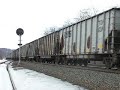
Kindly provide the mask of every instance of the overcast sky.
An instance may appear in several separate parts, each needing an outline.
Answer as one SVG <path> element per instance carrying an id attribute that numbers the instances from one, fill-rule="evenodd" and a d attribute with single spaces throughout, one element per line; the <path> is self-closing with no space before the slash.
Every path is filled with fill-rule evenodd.
<path id="1" fill-rule="evenodd" d="M 23 28 L 24 30 L 24 34 L 22 37 L 22 43 L 23 45 L 34 40 L 43 36 L 46 29 L 47 28 L 54 26 L 61 27 L 64 23 L 64 22 L 68 20 L 73 20 L 71 19 L 76 18 L 79 13 L 79 11 L 83 9 L 94 8 L 101 12 L 105 10 L 109 9 L 116 6 L 120 7 L 120 0 L 0 0 L 0 40 L 0 48 L 9 48 L 14 49 L 18 48 L 19 38 L 16 34 L 17 27 L 18 28 Z"/>

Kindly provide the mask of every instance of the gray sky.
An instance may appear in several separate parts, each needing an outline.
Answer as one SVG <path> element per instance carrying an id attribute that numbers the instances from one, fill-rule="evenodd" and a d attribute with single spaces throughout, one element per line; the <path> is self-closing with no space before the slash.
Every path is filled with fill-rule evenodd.
<path id="1" fill-rule="evenodd" d="M 53 26 L 62 27 L 65 21 L 69 20 L 67 19 L 71 20 L 74 18 L 76 18 L 80 10 L 84 9 L 93 8 L 97 9 L 100 12 L 111 8 L 116 6 L 120 7 L 120 0 L 0 0 L 0 40 L 0 48 L 9 48 L 14 49 L 18 48 L 19 38 L 16 34 L 17 27 L 18 28 L 23 28 L 24 30 L 24 34 L 22 37 L 22 43 L 23 45 L 34 40 L 43 36 L 46 29 Z"/>

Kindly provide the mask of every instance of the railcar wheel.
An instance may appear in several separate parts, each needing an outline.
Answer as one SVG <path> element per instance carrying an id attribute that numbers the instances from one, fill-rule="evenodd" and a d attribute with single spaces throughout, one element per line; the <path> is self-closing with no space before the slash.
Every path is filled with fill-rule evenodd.
<path id="1" fill-rule="evenodd" d="M 83 63 L 86 68 L 88 64 L 88 61 L 86 60 L 84 60 Z"/>
<path id="2" fill-rule="evenodd" d="M 80 61 L 79 65 L 82 66 L 82 63 Z"/>
<path id="3" fill-rule="evenodd" d="M 77 64 L 77 60 L 74 60 L 73 63 L 74 66 L 78 65 Z"/>
<path id="4" fill-rule="evenodd" d="M 81 65 L 82 67 L 82 61 L 80 60 L 78 62 L 80 67 Z"/>
<path id="5" fill-rule="evenodd" d="M 105 64 L 106 68 L 111 69 L 113 65 L 112 63 L 112 59 L 110 58 L 105 58 Z"/>

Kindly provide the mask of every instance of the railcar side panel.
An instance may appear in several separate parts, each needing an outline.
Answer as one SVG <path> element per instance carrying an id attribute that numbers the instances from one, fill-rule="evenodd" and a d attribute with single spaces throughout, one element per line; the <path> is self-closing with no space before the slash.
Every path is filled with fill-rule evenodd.
<path id="1" fill-rule="evenodd" d="M 39 42 L 38 46 L 39 52 L 39 56 L 41 56 L 42 50 L 42 46 L 41 48 L 42 43 L 41 39 L 43 38 L 39 38 L 38 41 Z"/>
<path id="2" fill-rule="evenodd" d="M 120 10 L 115 10 L 115 30 L 120 30 Z"/>
<path id="3" fill-rule="evenodd" d="M 18 59 L 19 55 L 19 49 L 18 49 L 14 52 L 15 54 L 15 58 Z"/>
<path id="4" fill-rule="evenodd" d="M 91 40 L 92 44 L 91 51 L 93 53 L 95 53 L 97 48 L 96 47 L 96 37 L 97 39 L 96 34 L 97 22 L 97 17 L 94 17 L 93 20 L 92 24 L 93 22 L 92 27 L 92 42 Z"/>
<path id="5" fill-rule="evenodd" d="M 41 43 L 41 39 L 43 38 L 39 38 L 38 41 L 39 42 L 38 46 L 39 52 L 39 56 L 41 56 L 41 50 L 42 52 Z"/>
<path id="6" fill-rule="evenodd" d="M 52 44 L 51 48 L 52 46 L 51 50 L 52 48 L 52 52 L 51 52 L 53 56 L 54 54 L 54 32 L 52 35 L 52 41 L 51 46 Z"/>
<path id="7" fill-rule="evenodd" d="M 51 57 L 51 35 L 50 33 L 49 40 L 49 54 Z"/>
<path id="8" fill-rule="evenodd" d="M 38 44 L 38 39 L 37 39 L 32 43 L 34 43 L 33 47 L 34 47 L 35 56 L 38 56 L 39 55 Z"/>
<path id="9" fill-rule="evenodd" d="M 41 53 L 43 57 L 44 55 L 44 39 L 43 37 L 41 41 L 42 43 L 41 48 L 42 46 L 41 50 L 42 48 L 42 53 Z"/>
<path id="10" fill-rule="evenodd" d="M 69 55 L 72 55 L 72 38 L 73 34 L 72 36 L 73 32 L 72 34 L 73 26 L 70 26 L 69 29 L 68 33 L 69 41 L 69 53 L 68 51 Z"/>
<path id="11" fill-rule="evenodd" d="M 64 54 L 63 53 L 64 41 L 63 30 L 60 30 L 59 34 L 60 32 L 60 42 L 59 40 L 60 44 L 60 54 Z"/>
<path id="12" fill-rule="evenodd" d="M 50 45 L 49 41 L 50 35 L 48 35 L 47 38 L 47 47 L 48 51 L 47 54 L 49 57 L 50 53 L 50 47 L 49 49 Z"/>
<path id="13" fill-rule="evenodd" d="M 48 36 L 48 47 L 49 51 L 48 49 L 48 55 L 50 55 L 51 48 L 49 47 L 51 46 L 50 41 L 51 34 L 49 35 Z"/>
<path id="14" fill-rule="evenodd" d="M 24 48 L 22 49 L 25 50 L 24 54 L 26 58 L 27 56 L 29 45 L 30 44 L 26 44 Z"/>
<path id="15" fill-rule="evenodd" d="M 47 48 L 48 50 L 47 55 L 51 55 L 49 54 L 50 52 L 50 47 L 49 49 L 50 45 L 49 41 L 50 35 L 48 35 L 47 38 Z"/>
<path id="16" fill-rule="evenodd" d="M 46 37 L 47 36 L 43 37 L 43 44 L 44 42 L 43 48 L 44 52 L 43 57 L 44 55 L 45 57 L 47 48 L 46 43 Z"/>
<path id="17" fill-rule="evenodd" d="M 69 27 L 67 27 L 65 31 L 67 31 L 65 33 L 65 37 L 66 41 L 65 39 L 66 45 L 65 43 L 66 50 L 65 54 L 66 53 L 67 56 L 69 52 Z"/>
<path id="18" fill-rule="evenodd" d="M 47 47 L 47 35 L 46 37 L 45 35 L 44 40 L 45 44 L 44 42 L 45 45 L 44 50 L 45 48 L 44 55 L 46 58 L 47 54 L 47 50 L 48 52 Z"/>
<path id="19" fill-rule="evenodd" d="M 65 32 L 66 34 L 66 30 L 65 27 L 62 31 L 64 38 L 64 43 L 63 52 L 64 56 L 66 54 L 65 50 L 66 52 L 66 37 Z"/>
<path id="20" fill-rule="evenodd" d="M 77 33 L 76 35 L 77 28 L 77 24 L 73 25 L 73 35 L 72 48 L 72 54 L 75 55 L 76 53 L 76 48 L 77 38 L 76 40 Z"/>
<path id="21" fill-rule="evenodd" d="M 28 47 L 27 54 L 28 59 L 29 58 L 33 58 L 34 54 L 34 49 L 32 41 L 31 44 L 30 42 Z"/>
<path id="22" fill-rule="evenodd" d="M 76 41 L 77 39 L 76 50 L 76 54 L 80 54 L 80 38 L 81 40 L 80 35 L 81 35 L 80 26 L 81 23 L 78 23 L 77 26 L 77 34 L 76 32 L 77 36 L 77 37 Z"/>
<path id="23" fill-rule="evenodd" d="M 106 42 L 105 40 L 106 47 L 105 45 L 105 51 L 108 51 L 108 32 L 109 28 L 108 30 L 109 24 L 109 13 L 108 11 L 105 15 L 105 38 Z"/>
<path id="24" fill-rule="evenodd" d="M 25 59 L 28 47 L 28 44 L 27 44 L 21 47 L 21 57 L 24 57 Z"/>
<path id="25" fill-rule="evenodd" d="M 87 19 L 87 24 L 86 29 L 87 27 L 86 34 L 86 53 L 90 53 L 91 40 L 91 19 L 89 19 L 88 21 Z"/>
<path id="26" fill-rule="evenodd" d="M 82 26 L 81 30 L 82 28 L 81 37 L 81 54 L 84 54 L 85 50 L 85 22 L 83 22 L 85 21 L 81 22 Z"/>
<path id="27" fill-rule="evenodd" d="M 44 56 L 46 56 L 47 52 L 47 40 L 45 35 L 44 40 Z"/>
<path id="28" fill-rule="evenodd" d="M 50 48 L 49 46 L 50 50 L 50 55 L 54 55 L 52 54 L 53 46 L 53 34 L 51 34 L 50 37 Z"/>
<path id="29" fill-rule="evenodd" d="M 97 48 L 98 46 L 97 51 L 98 53 L 102 53 L 103 51 L 103 38 L 104 24 L 104 14 L 103 14 L 99 16 L 98 19 L 98 28 L 97 29 L 98 35 L 97 42 L 98 40 Z"/>
<path id="30" fill-rule="evenodd" d="M 54 33 L 54 53 L 55 55 L 59 55 L 59 51 L 60 53 L 59 48 L 59 41 L 60 37 L 59 36 L 59 32 L 58 31 Z"/>

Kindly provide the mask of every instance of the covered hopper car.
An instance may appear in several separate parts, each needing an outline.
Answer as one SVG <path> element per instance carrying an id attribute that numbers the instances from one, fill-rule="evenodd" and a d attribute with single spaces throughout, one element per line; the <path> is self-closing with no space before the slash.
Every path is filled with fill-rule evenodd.
<path id="1" fill-rule="evenodd" d="M 48 35 L 42 37 L 25 45 L 24 44 L 21 48 L 21 56 L 22 60 L 26 60 L 33 61 L 31 60 L 42 62 L 54 63 L 63 64 L 71 64 L 75 65 L 77 64 L 87 66 L 87 64 L 91 61 L 99 61 L 103 62 L 106 66 L 107 68 L 111 68 L 115 66 L 118 67 L 120 66 L 120 21 L 120 8 L 112 8 L 112 9 L 105 11 L 99 14 L 89 18 L 73 24 L 63 28 Z M 12 59 L 17 60 L 18 58 L 18 50 L 20 49 L 15 49 L 11 55 L 10 55 Z"/>

